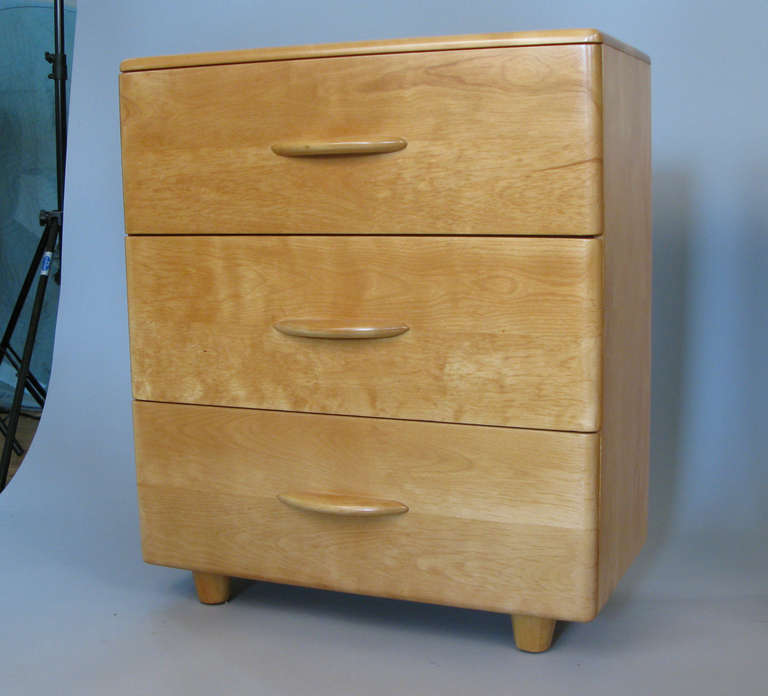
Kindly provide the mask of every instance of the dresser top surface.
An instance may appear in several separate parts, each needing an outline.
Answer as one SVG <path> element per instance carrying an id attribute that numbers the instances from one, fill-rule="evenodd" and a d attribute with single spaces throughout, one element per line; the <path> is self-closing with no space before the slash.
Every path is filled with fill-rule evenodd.
<path id="1" fill-rule="evenodd" d="M 648 62 L 648 56 L 633 48 L 596 29 L 568 29 L 564 30 L 532 31 L 401 39 L 265 48 L 126 59 L 120 66 L 122 72 L 133 72 L 164 69 L 286 60 L 431 51 L 572 44 L 606 44 Z"/>

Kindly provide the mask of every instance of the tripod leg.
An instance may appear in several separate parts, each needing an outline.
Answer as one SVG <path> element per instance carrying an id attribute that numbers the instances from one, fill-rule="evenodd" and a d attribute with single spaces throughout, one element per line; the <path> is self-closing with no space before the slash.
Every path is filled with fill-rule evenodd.
<path id="1" fill-rule="evenodd" d="M 0 363 L 4 359 L 10 344 L 10 341 L 25 303 L 33 281 L 40 268 L 40 263 L 43 255 L 46 242 L 45 229 L 42 234 L 23 283 L 22 287 L 11 314 L 3 336 L 0 342 Z"/>
<path id="2" fill-rule="evenodd" d="M 15 454 L 20 456 L 24 451 L 18 439 L 14 438 L 12 441 L 12 450 Z M 8 434 L 8 430 L 4 421 L 0 419 L 0 434 L 5 438 Z"/>
<path id="3" fill-rule="evenodd" d="M 46 390 L 30 371 L 28 375 L 27 389 L 32 397 L 37 401 L 38 405 L 43 408 L 47 392 Z M 10 344 L 7 350 L 6 357 L 16 371 L 18 370 L 21 363 L 21 358 L 16 352 Z"/>
<path id="4" fill-rule="evenodd" d="M 20 314 L 25 304 L 33 281 L 39 269 L 45 246 L 45 229 L 41 236 L 31 262 L 2 338 L 0 342 L 0 364 L 5 357 L 17 372 L 21 363 L 21 359 L 10 344 L 11 339 L 16 328 Z M 32 373 L 29 372 L 26 386 L 35 400 L 42 408 L 46 395 L 46 391 Z M 12 440 L 14 452 L 19 456 L 24 451 L 15 436 Z M 0 420 L 0 432 L 4 437 L 8 437 L 8 429 L 5 423 Z"/>
<path id="5" fill-rule="evenodd" d="M 50 217 L 46 225 L 42 238 L 46 241 L 43 246 L 42 261 L 33 307 L 21 362 L 17 375 L 17 381 L 13 400 L 7 423 L 7 434 L 0 459 L 0 492 L 5 488 L 9 469 L 11 454 L 15 438 L 30 366 L 31 359 L 50 269 L 50 262 L 60 227 L 58 218 Z"/>

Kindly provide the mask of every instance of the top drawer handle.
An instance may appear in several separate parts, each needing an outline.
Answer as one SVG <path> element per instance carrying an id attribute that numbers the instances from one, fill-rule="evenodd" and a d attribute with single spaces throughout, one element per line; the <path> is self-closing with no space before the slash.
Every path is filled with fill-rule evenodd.
<path id="1" fill-rule="evenodd" d="M 346 155 L 367 155 L 394 152 L 407 148 L 407 140 L 397 137 L 382 137 L 378 138 L 349 139 L 334 141 L 296 141 L 276 143 L 271 146 L 272 151 L 279 156 L 291 157 L 335 156 Z"/>

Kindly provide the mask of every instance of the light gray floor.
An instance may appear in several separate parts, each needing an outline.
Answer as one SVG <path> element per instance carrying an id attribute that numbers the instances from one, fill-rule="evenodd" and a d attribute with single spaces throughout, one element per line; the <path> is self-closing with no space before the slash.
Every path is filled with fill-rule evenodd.
<path id="1" fill-rule="evenodd" d="M 145 565 L 140 561 L 131 466 L 116 470 L 98 457 L 96 441 L 83 458 L 80 440 L 63 438 L 58 430 L 43 423 L 27 463 L 1 499 L 0 512 L 3 558 L 0 598 L 0 653 L 3 657 L 2 694 L 255 694 L 497 694 L 520 693 L 555 694 L 763 694 L 768 673 L 768 596 L 765 583 L 768 572 L 764 542 L 759 535 L 705 534 L 661 542 L 658 531 L 603 613 L 592 624 L 563 624 L 552 650 L 539 656 L 516 652 L 507 616 L 259 583 L 237 583 L 238 595 L 227 605 L 211 607 L 197 603 L 190 573 Z"/>

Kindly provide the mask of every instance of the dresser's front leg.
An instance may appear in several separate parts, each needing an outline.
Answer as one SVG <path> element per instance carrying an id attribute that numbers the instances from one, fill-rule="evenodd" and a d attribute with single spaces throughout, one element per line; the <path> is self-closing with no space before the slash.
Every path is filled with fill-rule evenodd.
<path id="1" fill-rule="evenodd" d="M 525 615 L 512 615 L 512 620 L 515 643 L 520 650 L 527 652 L 538 653 L 548 650 L 551 644 L 556 620 Z"/>
<path id="2" fill-rule="evenodd" d="M 200 602 L 206 604 L 218 604 L 226 602 L 229 598 L 230 594 L 230 580 L 229 576 L 193 571 L 193 577 L 198 597 Z"/>

